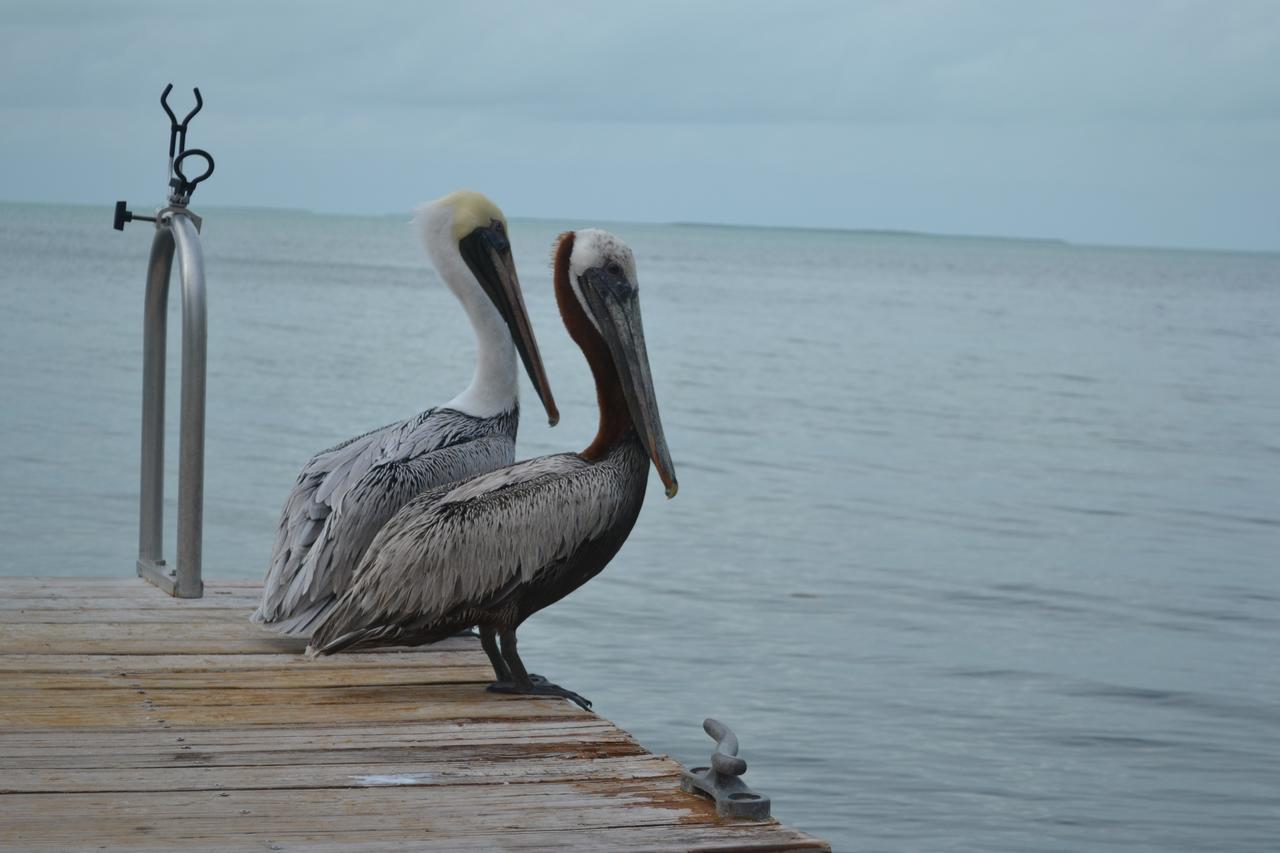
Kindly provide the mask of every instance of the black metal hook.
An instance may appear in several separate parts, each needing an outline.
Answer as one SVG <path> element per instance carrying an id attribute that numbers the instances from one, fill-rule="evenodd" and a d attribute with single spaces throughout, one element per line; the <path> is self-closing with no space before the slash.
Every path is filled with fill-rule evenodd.
<path id="1" fill-rule="evenodd" d="M 168 97 L 173 89 L 173 83 L 168 83 L 162 92 L 160 103 L 170 121 L 169 152 L 169 185 L 172 191 L 167 202 L 172 206 L 185 207 L 198 184 L 205 180 L 213 173 L 215 166 L 213 157 L 203 149 L 186 149 L 186 136 L 189 123 L 203 108 L 203 99 L 198 87 L 193 88 L 196 105 L 179 122 L 168 102 Z M 134 220 L 156 221 L 155 217 L 140 216 L 128 211 L 126 201 L 117 201 L 112 226 L 117 230 L 123 230 L 125 224 Z M 205 160 L 205 167 L 202 173 L 189 179 L 183 170 L 183 163 L 188 156 L 197 156 Z M 199 231 L 200 219 L 189 213 Z"/>
<path id="2" fill-rule="evenodd" d="M 161 97 L 161 105 L 171 121 L 169 152 L 170 159 L 185 152 L 186 135 L 189 122 L 203 108 L 203 99 L 198 87 L 194 87 L 193 91 L 196 101 L 195 107 L 179 123 L 174 113 L 167 102 L 167 97 L 173 88 L 173 84 L 169 83 L 164 90 Z"/>
<path id="3" fill-rule="evenodd" d="M 202 149 L 188 149 L 179 154 L 173 161 L 173 170 L 176 176 L 170 180 L 170 185 L 173 189 L 172 200 L 179 202 L 189 198 L 198 184 L 209 177 L 213 173 L 215 166 L 212 156 L 206 151 Z M 192 178 L 188 178 L 182 169 L 182 163 L 188 156 L 195 156 L 203 158 L 206 162 L 206 169 L 200 174 Z"/>
<path id="4" fill-rule="evenodd" d="M 197 184 L 206 179 L 213 173 L 215 166 L 213 158 L 208 152 L 202 149 L 188 149 L 181 153 L 174 161 L 174 169 L 175 173 L 182 183 L 190 192 Z M 208 162 L 204 172 L 193 178 L 188 178 L 182 171 L 181 164 L 186 158 L 193 155 L 203 158 Z"/>

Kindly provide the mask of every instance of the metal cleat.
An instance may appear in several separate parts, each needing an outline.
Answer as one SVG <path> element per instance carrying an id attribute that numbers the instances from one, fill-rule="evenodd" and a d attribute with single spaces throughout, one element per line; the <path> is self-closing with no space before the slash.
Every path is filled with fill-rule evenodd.
<path id="1" fill-rule="evenodd" d="M 737 755 L 739 747 L 737 736 L 725 725 L 716 720 L 709 718 L 704 721 L 703 728 L 718 743 L 711 757 L 711 767 L 696 767 L 682 772 L 681 787 L 686 792 L 700 794 L 715 800 L 719 816 L 763 820 L 770 819 L 770 799 L 752 790 L 739 778 L 746 772 L 747 763 Z"/>

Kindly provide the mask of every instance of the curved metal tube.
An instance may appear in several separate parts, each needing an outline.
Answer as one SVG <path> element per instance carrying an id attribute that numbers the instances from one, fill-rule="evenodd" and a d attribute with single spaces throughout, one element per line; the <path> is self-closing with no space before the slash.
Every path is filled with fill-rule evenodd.
<path id="1" fill-rule="evenodd" d="M 158 226 L 153 240 L 148 271 L 144 313 L 143 378 L 139 546 L 138 571 L 142 576 L 144 563 L 163 565 L 163 473 L 164 447 L 165 373 L 168 287 L 175 245 L 171 229 Z"/>
<path id="2" fill-rule="evenodd" d="M 199 598 L 203 591 L 201 576 L 207 322 L 203 258 L 194 215 L 183 208 L 169 208 L 158 213 L 148 273 L 144 320 L 144 354 L 138 575 L 178 598 Z M 168 569 L 163 558 L 164 418 L 168 288 L 175 249 L 179 256 L 183 312 L 179 460 L 179 495 L 176 567 Z"/>

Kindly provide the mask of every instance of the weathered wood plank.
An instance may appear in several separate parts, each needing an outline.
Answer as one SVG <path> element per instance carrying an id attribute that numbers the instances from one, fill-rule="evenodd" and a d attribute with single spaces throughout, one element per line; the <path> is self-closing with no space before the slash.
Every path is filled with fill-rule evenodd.
<path id="1" fill-rule="evenodd" d="M 0 624 L 0 649 L 9 654 L 71 655 L 80 654 L 118 654 L 129 655 L 166 654 L 283 654 L 300 655 L 306 646 L 306 639 L 275 634 L 245 620 L 212 620 L 192 619 L 169 623 L 137 622 L 127 623 L 106 621 L 79 625 L 55 624 L 35 622 Z"/>
<path id="2" fill-rule="evenodd" d="M 224 621 L 193 618 L 160 625 L 148 623 L 133 623 L 108 620 L 94 622 L 78 629 L 73 626 L 35 622 L 18 624 L 7 621 L 0 628 L 0 646 L 8 653 L 23 653 L 13 645 L 24 640 L 57 646 L 80 643 L 86 638 L 103 645 L 116 641 L 144 641 L 152 648 L 158 640 L 167 643 L 184 640 L 199 640 L 213 645 L 230 640 L 249 640 L 276 643 L 289 652 L 299 651 L 306 646 L 306 639 L 283 636 L 266 630 L 245 620 Z M 92 635 L 83 638 L 79 634 Z"/>
<path id="3" fill-rule="evenodd" d="M 91 611 L 96 610 L 162 610 L 177 613 L 235 608 L 243 608 L 247 616 L 257 605 L 260 597 L 260 586 L 250 581 L 212 582 L 206 584 L 205 595 L 198 599 L 176 599 L 136 578 L 33 578 L 0 576 L 0 611 L 47 610 Z"/>
<path id="4" fill-rule="evenodd" d="M 6 596 L 39 594 L 51 597 L 71 597 L 105 591 L 142 598 L 152 596 L 171 598 L 166 593 L 134 576 L 126 574 L 112 577 L 70 577 L 48 576 L 41 577 L 0 575 L 0 595 Z M 260 582 L 247 579 L 206 580 L 205 587 L 206 596 L 216 595 L 225 591 L 236 592 L 257 596 L 262 591 Z"/>
<path id="5" fill-rule="evenodd" d="M 435 720 L 512 719 L 583 716 L 586 712 L 564 699 L 518 697 L 486 693 L 480 685 L 430 685 L 430 693 L 416 696 L 369 695 L 364 702 L 356 693 L 343 697 L 333 694 L 320 701 L 327 691 L 287 690 L 273 691 L 277 701 L 242 702 L 219 693 L 233 692 L 237 696 L 245 691 L 173 691 L 159 699 L 148 693 L 132 699 L 111 696 L 119 691 L 102 692 L 78 704 L 54 705 L 45 694 L 40 707 L 6 705 L 0 708 L 0 725 L 13 729 L 149 728 L 202 727 L 224 725 L 282 724 L 307 725 L 353 722 L 385 722 Z M 11 690 L 4 695 L 6 700 L 23 692 Z M 189 695 L 204 692 L 204 697 Z"/>
<path id="6" fill-rule="evenodd" d="M 157 597 L 151 596 L 136 598 L 125 593 L 99 596 L 64 597 L 52 597 L 36 594 L 5 597 L 0 597 L 0 612 L 18 610 L 71 610 L 124 609 L 132 607 L 139 609 L 175 609 L 179 612 L 196 612 L 220 609 L 232 606 L 248 614 L 258 605 L 258 597 L 230 591 L 223 593 L 217 593 L 198 599 L 173 599 L 162 593 Z"/>
<path id="7" fill-rule="evenodd" d="M 145 655 L 159 652 L 186 654 L 208 653 L 229 654 L 246 654 L 301 653 L 306 643 L 285 638 L 265 637 L 258 639 L 179 638 L 173 639 L 162 637 L 147 638 L 102 640 L 86 636 L 45 641 L 35 637 L 0 637 L 6 648 L 16 653 L 53 655 L 76 654 L 122 654 Z"/>
<path id="8" fill-rule="evenodd" d="M 17 625 L 37 623 L 61 625 L 76 624 L 117 624 L 144 623 L 224 625 L 249 621 L 250 607 L 190 609 L 178 610 L 170 608 L 67 608 L 55 609 L 32 607 L 6 611 L 2 619 L 6 625 Z"/>
<path id="9" fill-rule="evenodd" d="M 175 768 L 192 767 L 200 770 L 231 769 L 233 778 L 246 778 L 239 772 L 252 773 L 278 768 L 303 768 L 321 775 L 330 768 L 375 766 L 409 768 L 428 765 L 452 768 L 488 767 L 495 773 L 514 762 L 527 762 L 543 758 L 557 762 L 615 759 L 638 756 L 654 757 L 635 744 L 594 742 L 569 743 L 550 741 L 520 744 L 492 743 L 473 745 L 448 743 L 430 748 L 416 747 L 352 749 L 325 751 L 301 747 L 290 750 L 203 752 L 180 743 L 166 752 L 156 748 L 124 756 L 105 751 L 26 757 L 21 762 L 9 757 L 1 765 L 0 787 L 7 792 L 34 792 L 32 775 L 52 773 L 105 773 L 118 781 L 101 787 L 104 791 L 128 774 L 167 773 Z"/>
<path id="10" fill-rule="evenodd" d="M 91 673 L 136 672 L 185 672 L 251 670 L 264 668 L 331 669 L 358 669 L 368 666 L 393 665 L 416 666 L 451 665 L 451 654 L 466 652 L 482 656 L 478 641 L 468 637 L 456 637 L 432 645 L 390 652 L 359 652 L 308 660 L 297 654 L 276 653 L 256 654 L 194 654 L 96 655 L 82 654 L 50 655 L 0 654 L 0 672 L 74 672 Z"/>
<path id="11" fill-rule="evenodd" d="M 66 690 L 50 691 L 17 688 L 0 691 L 0 699 L 13 708 L 8 717 L 15 722 L 44 710 L 96 710 L 106 717 L 136 708 L 154 712 L 189 710 L 210 711 L 221 708 L 244 710 L 259 707 L 273 708 L 281 706 L 303 707 L 314 706 L 327 713 L 336 706 L 367 709 L 387 706 L 446 705 L 459 711 L 453 718 L 464 719 L 484 705 L 483 716 L 521 717 L 541 714 L 532 709 L 562 705 L 568 701 L 558 697 L 527 697 L 488 693 L 483 682 L 470 681 L 462 683 L 367 685 L 325 687 L 153 688 L 139 688 L 131 690 Z"/>
<path id="12" fill-rule="evenodd" d="M 365 762 L 342 764 L 290 764 L 218 766 L 172 766 L 157 768 L 34 768 L 6 774 L 0 780 L 0 794 L 177 791 L 264 789 L 352 788 L 527 783 L 605 780 L 619 781 L 667 777 L 678 780 L 679 765 L 667 759 L 647 754 L 613 757 L 578 756 L 558 749 L 541 753 L 501 756 L 491 753 L 481 762 L 456 753 L 426 761 Z"/>
<path id="13" fill-rule="evenodd" d="M 489 750 L 505 755 L 556 747 L 575 754 L 619 755 L 645 752 L 630 735 L 604 720 L 591 716 L 578 718 L 545 718 L 517 720 L 431 721 L 406 724 L 297 727 L 267 725 L 240 728 L 145 730 L 79 730 L 72 739 L 62 731 L 32 732 L 0 731 L 0 767 L 44 766 L 64 768 L 170 766 L 179 761 L 217 764 L 288 763 L 296 753 L 313 753 L 316 763 L 340 763 L 367 760 L 375 752 L 395 752 L 413 760 L 428 760 L 448 749 Z"/>
<path id="14" fill-rule="evenodd" d="M 294 705 L 359 705 L 447 703 L 490 704 L 506 709 L 558 704 L 568 701 L 557 697 L 528 697 L 489 693 L 482 682 L 446 683 L 436 684 L 425 683 L 312 687 L 253 687 L 139 688 L 131 690 L 49 690 L 8 688 L 0 692 L 6 703 L 17 706 L 16 715 L 23 713 L 22 709 L 91 707 L 101 709 L 108 714 L 117 708 L 132 707 L 142 703 L 159 709 L 197 707 L 201 708 Z"/>
<path id="15" fill-rule="evenodd" d="M 306 645 L 305 639 L 282 636 L 268 632 L 246 620 L 221 623 L 202 621 L 178 622 L 161 626 L 145 623 L 97 623 L 78 631 L 63 625 L 38 623 L 18 624 L 0 624 L 0 648 L 11 654 L 76 654 L 227 653 L 301 653 Z"/>
<path id="16" fill-rule="evenodd" d="M 601 780 L 588 782 L 547 782 L 423 787 L 390 786 L 371 788 L 272 790 L 259 789 L 183 791 L 156 793 L 17 794 L 0 797 L 0 824 L 16 835 L 72 839 L 85 837 L 116 838 L 138 832 L 138 826 L 150 826 L 145 834 L 204 835 L 235 834 L 263 824 L 281 829 L 357 831 L 383 829 L 391 816 L 401 830 L 440 837 L 520 830 L 678 824 L 692 820 L 714 821 L 714 809 L 702 799 L 683 794 L 672 784 L 654 784 L 649 780 Z"/>
<path id="17" fill-rule="evenodd" d="M 51 673 L 7 672 L 0 683 L 0 690 L 27 689 L 82 692 L 89 690 L 125 689 L 193 689 L 197 688 L 260 689 L 267 684 L 273 688 L 417 685 L 472 682 L 489 683 L 495 678 L 490 664 L 482 653 L 451 653 L 437 658 L 451 658 L 430 665 L 361 667 L 357 669 L 331 667 L 325 668 L 305 666 L 242 668 L 220 671 L 126 671 L 87 673 Z"/>
<path id="18" fill-rule="evenodd" d="M 656 851 L 687 851 L 691 853 L 776 853 L 793 850 L 831 850 L 824 842 L 786 827 L 762 827 L 758 824 L 733 825 L 683 824 L 632 825 L 617 827 L 569 828 L 459 833 L 445 836 L 387 828 L 388 820 L 383 826 L 347 831 L 339 829 L 327 832 L 289 827 L 254 827 L 200 837 L 187 833 L 167 833 L 156 836 L 148 824 L 125 839 L 97 838 L 77 849 L 100 851 L 139 851 L 180 849 L 186 853 L 222 853 L 229 850 L 280 851 L 314 853 L 403 853 L 408 849 L 420 853 L 456 853 L 460 850 L 535 851 L 613 851 L 617 853 L 652 853 Z M 31 852 L 68 850 L 66 842 L 25 840 L 21 847 L 0 847 Z"/>

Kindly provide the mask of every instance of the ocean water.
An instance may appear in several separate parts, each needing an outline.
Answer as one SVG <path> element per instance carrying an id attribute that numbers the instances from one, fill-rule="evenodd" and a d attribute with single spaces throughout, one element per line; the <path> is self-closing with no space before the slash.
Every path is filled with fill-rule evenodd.
<path id="1" fill-rule="evenodd" d="M 645 324 L 659 402 L 682 488 L 667 502 L 655 478 L 632 538 L 604 574 L 524 626 L 521 650 L 532 667 L 584 695 L 653 750 L 703 763 L 711 747 L 699 724 L 712 715 L 735 727 L 750 765 L 747 781 L 773 798 L 775 815 L 849 850 L 1273 850 L 1280 846 L 1280 256 L 1079 247 L 1065 244 L 804 231 L 614 224 L 637 253 Z M 207 210 L 204 236 L 210 295 L 205 565 L 208 577 L 261 577 L 281 504 L 307 456 L 334 441 L 448 400 L 470 379 L 471 341 L 460 311 L 430 270 L 405 217 L 351 218 L 268 211 Z M 143 277 L 150 237 L 146 223 L 112 232 L 108 207 L 0 206 L 0 573 L 131 576 L 135 551 Z M 588 369 L 556 318 L 549 276 L 550 241 L 559 230 L 600 223 L 513 220 L 511 230 L 528 303 L 563 419 L 549 430 L 526 383 L 520 457 L 585 447 L 596 421 Z M 178 326 L 175 288 L 169 368 L 176 383 Z"/>

